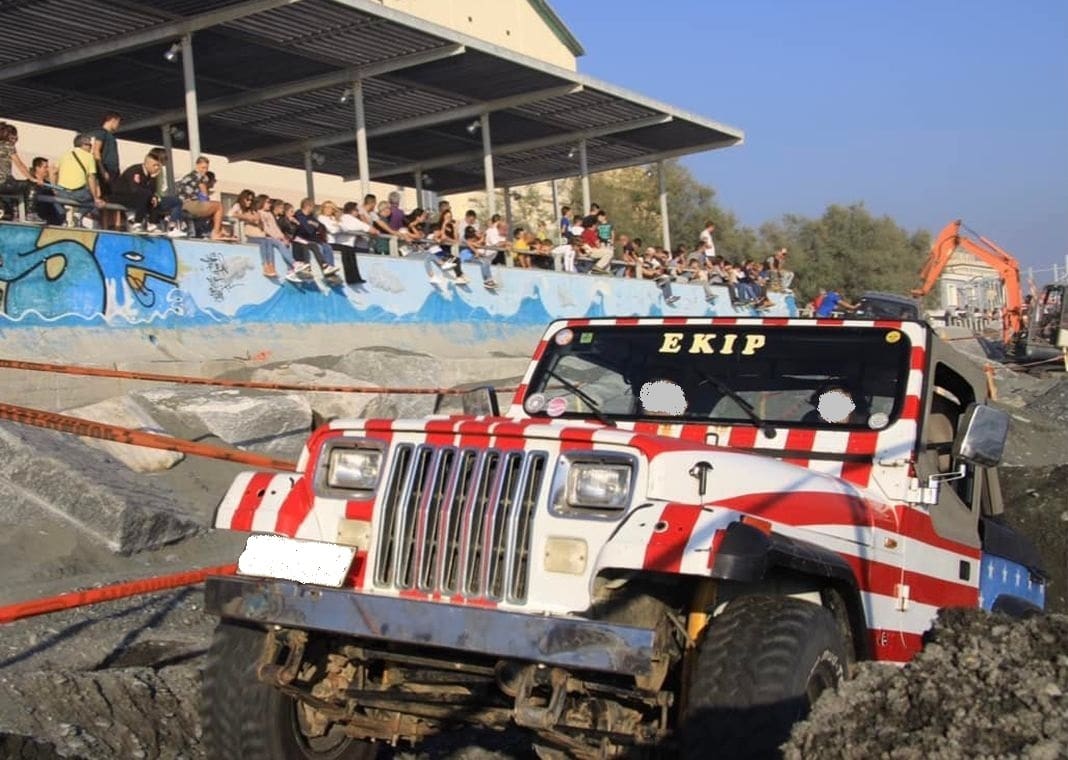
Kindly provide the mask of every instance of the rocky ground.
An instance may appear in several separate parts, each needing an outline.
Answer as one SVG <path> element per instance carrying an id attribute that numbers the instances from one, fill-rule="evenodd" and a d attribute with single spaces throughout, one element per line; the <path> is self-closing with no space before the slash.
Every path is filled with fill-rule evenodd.
<path id="1" fill-rule="evenodd" d="M 0 758 L 201 758 L 199 737 L 199 673 L 214 621 L 203 613 L 201 590 L 196 586 L 0 625 Z M 0 437 L 0 604 L 120 580 L 233 561 L 241 537 L 204 531 L 217 500 L 240 466 L 65 439 L 57 434 L 1 424 Z M 903 670 L 865 664 L 840 694 L 822 698 L 810 721 L 795 730 L 788 757 L 856 757 L 1065 756 L 1068 679 L 1068 618 L 1055 615 L 1021 623 L 960 611 L 944 615 L 925 654 Z M 309 428 L 320 420 L 341 415 L 415 415 L 428 413 L 432 398 L 339 394 L 272 394 L 181 388 L 143 389 L 67 409 L 70 413 L 294 459 Z M 1048 608 L 1068 613 L 1068 380 L 1061 374 L 1033 378 L 996 366 L 999 403 L 1013 416 L 1009 453 L 1003 472 L 1007 519 L 1034 538 L 1053 576 Z M 267 381 L 343 384 L 378 383 L 441 387 L 489 377 L 500 387 L 514 384 L 526 360 L 504 357 L 451 363 L 391 350 L 376 350 L 242 370 L 230 376 Z M 529 741 L 522 735 L 462 733 L 443 737 L 417 753 L 399 752 L 397 757 L 530 757 Z"/>

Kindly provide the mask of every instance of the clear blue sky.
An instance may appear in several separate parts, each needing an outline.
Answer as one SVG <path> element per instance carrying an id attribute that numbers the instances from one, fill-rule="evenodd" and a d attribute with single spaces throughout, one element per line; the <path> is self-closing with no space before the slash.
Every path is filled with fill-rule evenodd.
<path id="1" fill-rule="evenodd" d="M 550 0 L 587 51 L 578 64 L 582 72 L 745 130 L 745 145 L 683 159 L 701 181 L 716 188 L 721 202 L 752 227 L 790 211 L 816 217 L 829 204 L 863 201 L 874 214 L 888 214 L 909 230 L 925 228 L 934 232 L 956 217 L 1013 253 L 1027 266 L 1063 266 L 1068 249 L 1068 0 L 756 0 L 729 3 L 722 0 Z"/>

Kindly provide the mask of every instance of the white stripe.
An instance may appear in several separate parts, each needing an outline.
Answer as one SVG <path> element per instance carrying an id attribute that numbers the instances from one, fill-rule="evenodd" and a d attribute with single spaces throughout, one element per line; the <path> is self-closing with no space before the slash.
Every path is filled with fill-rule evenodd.
<path id="1" fill-rule="evenodd" d="M 270 481 L 260 505 L 256 510 L 252 524 L 252 530 L 256 532 L 276 532 L 278 514 L 286 497 L 291 490 L 296 477 L 287 475 L 276 475 Z"/>

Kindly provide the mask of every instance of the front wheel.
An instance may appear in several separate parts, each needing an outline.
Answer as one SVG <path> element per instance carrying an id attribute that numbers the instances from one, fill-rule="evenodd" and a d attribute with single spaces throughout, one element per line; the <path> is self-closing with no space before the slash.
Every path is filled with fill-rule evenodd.
<path id="1" fill-rule="evenodd" d="M 698 646 L 681 731 L 684 760 L 718 756 L 737 758 L 779 758 L 779 748 L 788 738 L 793 724 L 806 716 L 817 697 L 826 689 L 833 689 L 845 676 L 846 648 L 833 614 L 819 605 L 789 597 L 757 596 L 735 599 L 712 622 Z"/>
<path id="2" fill-rule="evenodd" d="M 263 647 L 265 632 L 223 621 L 217 625 L 204 670 L 201 714 L 204 746 L 208 758 L 224 760 L 371 760 L 377 755 L 378 745 L 351 738 L 337 725 L 321 736 L 311 736 L 302 728 L 307 724 L 305 708 L 296 700 L 257 679 L 255 671 L 258 657 Z"/>

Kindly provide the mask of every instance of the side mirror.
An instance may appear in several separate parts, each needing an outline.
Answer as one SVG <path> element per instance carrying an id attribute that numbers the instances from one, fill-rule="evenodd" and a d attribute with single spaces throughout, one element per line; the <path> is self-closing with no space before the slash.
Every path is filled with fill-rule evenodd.
<path id="1" fill-rule="evenodd" d="M 953 448 L 953 457 L 978 466 L 991 467 L 995 466 L 1001 461 L 1008 432 L 1009 416 L 1004 412 L 985 405 L 971 404 L 962 416 Z"/>

